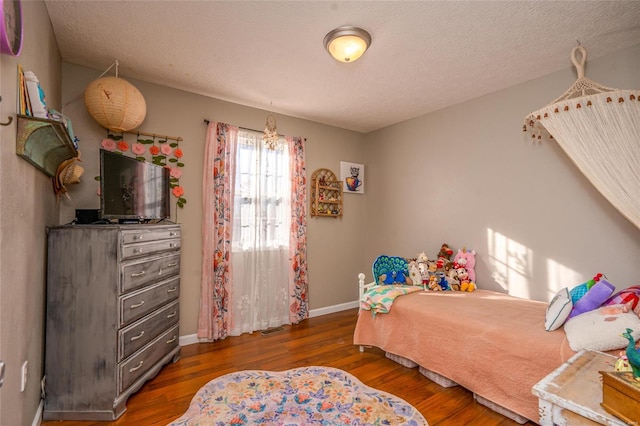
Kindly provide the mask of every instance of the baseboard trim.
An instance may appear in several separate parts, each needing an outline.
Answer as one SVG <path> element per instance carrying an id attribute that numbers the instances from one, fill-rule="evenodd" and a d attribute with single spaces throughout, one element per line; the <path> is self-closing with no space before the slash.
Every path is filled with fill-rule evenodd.
<path id="1" fill-rule="evenodd" d="M 358 301 L 354 301 L 341 304 L 315 309 L 309 310 L 309 317 L 312 318 L 316 317 L 346 310 L 358 307 Z M 199 343 L 199 339 L 197 338 L 197 334 L 189 334 L 191 335 L 180 336 L 179 341 L 179 345 L 184 346 Z"/>
<path id="2" fill-rule="evenodd" d="M 309 311 L 309 317 L 312 318 L 319 316 L 326 315 L 332 313 L 338 312 L 358 307 L 358 301 L 352 301 L 354 302 L 349 302 L 337 305 L 329 306 L 323 308 L 313 309 Z"/>
<path id="3" fill-rule="evenodd" d="M 32 423 L 32 426 L 38 426 L 41 424 L 42 420 L 44 401 L 45 400 L 41 399 L 37 409 L 36 414 Z"/>

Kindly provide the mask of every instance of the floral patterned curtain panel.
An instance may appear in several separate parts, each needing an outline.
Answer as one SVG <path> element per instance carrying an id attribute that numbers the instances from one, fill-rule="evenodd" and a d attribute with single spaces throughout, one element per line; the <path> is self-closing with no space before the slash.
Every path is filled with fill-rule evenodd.
<path id="1" fill-rule="evenodd" d="M 206 140 L 203 178 L 202 263 L 201 295 L 197 336 L 202 341 L 211 341 L 226 338 L 229 330 L 229 291 L 232 274 L 230 260 L 232 248 L 234 171 L 234 162 L 238 128 L 222 123 L 211 122 L 208 126 Z"/>
<path id="2" fill-rule="evenodd" d="M 290 154 L 291 184 L 291 214 L 290 255 L 291 263 L 289 284 L 290 288 L 290 322 L 296 324 L 308 317 L 308 291 L 307 268 L 306 227 L 307 223 L 306 206 L 307 191 L 306 178 L 306 160 L 303 139 L 298 137 L 286 137 Z"/>
<path id="3" fill-rule="evenodd" d="M 232 252 L 233 242 L 234 213 L 233 209 L 236 165 L 236 152 L 238 148 L 238 128 L 222 123 L 211 122 L 208 127 L 206 140 L 203 185 L 203 217 L 202 232 L 203 248 L 201 294 L 198 329 L 198 338 L 202 341 L 212 341 L 224 338 L 232 334 L 233 326 L 232 313 L 234 304 Z M 285 137 L 289 156 L 289 166 L 291 182 L 291 218 L 289 242 L 289 323 L 297 323 L 309 317 L 308 297 L 306 230 L 306 162 L 303 138 L 297 137 Z"/>

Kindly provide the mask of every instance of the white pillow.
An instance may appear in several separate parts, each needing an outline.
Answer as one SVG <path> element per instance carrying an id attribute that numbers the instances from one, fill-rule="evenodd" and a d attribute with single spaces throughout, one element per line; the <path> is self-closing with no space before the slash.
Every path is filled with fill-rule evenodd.
<path id="1" fill-rule="evenodd" d="M 611 305 L 599 308 L 577 316 L 570 319 L 564 324 L 564 330 L 567 336 L 569 344 L 572 350 L 577 352 L 583 349 L 598 351 L 607 351 L 625 348 L 630 343 L 627 339 L 621 336 L 628 328 L 632 329 L 634 340 L 640 338 L 640 319 L 637 314 L 632 311 L 631 312 L 612 314 L 603 314 L 603 309 L 611 308 L 619 305 Z"/>
<path id="2" fill-rule="evenodd" d="M 547 308 L 545 322 L 545 327 L 546 331 L 552 331 L 557 329 L 562 326 L 571 312 L 573 305 L 572 300 L 568 288 L 565 287 L 557 292 L 549 304 Z"/>

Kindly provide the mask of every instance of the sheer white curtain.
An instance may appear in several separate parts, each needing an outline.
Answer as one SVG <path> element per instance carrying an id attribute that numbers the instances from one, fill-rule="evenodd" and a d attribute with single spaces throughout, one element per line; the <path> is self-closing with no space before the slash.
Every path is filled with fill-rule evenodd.
<path id="1" fill-rule="evenodd" d="M 236 157 L 232 250 L 233 280 L 230 291 L 231 336 L 290 323 L 289 312 L 289 245 L 291 213 L 289 157 L 285 139 L 281 138 L 280 148 L 272 150 L 264 146 L 261 133 L 239 130 Z"/>

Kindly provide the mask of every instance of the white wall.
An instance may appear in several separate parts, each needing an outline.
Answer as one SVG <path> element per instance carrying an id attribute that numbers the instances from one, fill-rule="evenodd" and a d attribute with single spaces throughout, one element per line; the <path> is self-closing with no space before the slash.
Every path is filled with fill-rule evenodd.
<path id="1" fill-rule="evenodd" d="M 365 256 L 365 270 L 369 279 L 368 265 L 381 253 L 414 257 L 422 251 L 435 258 L 441 243 L 446 242 L 456 249 L 466 247 L 477 251 L 477 283 L 479 287 L 506 291 L 515 295 L 546 301 L 562 286 L 574 287 L 601 271 L 619 289 L 638 284 L 637 261 L 640 257 L 640 231 L 630 223 L 595 190 L 555 143 L 533 143 L 522 131 L 523 118 L 529 113 L 543 107 L 559 96 L 573 84 L 577 77 L 570 65 L 568 52 L 568 66 L 566 70 L 368 134 L 366 154 L 368 185 Z M 640 87 L 640 45 L 586 63 L 586 76 L 606 86 L 632 89 Z"/>

